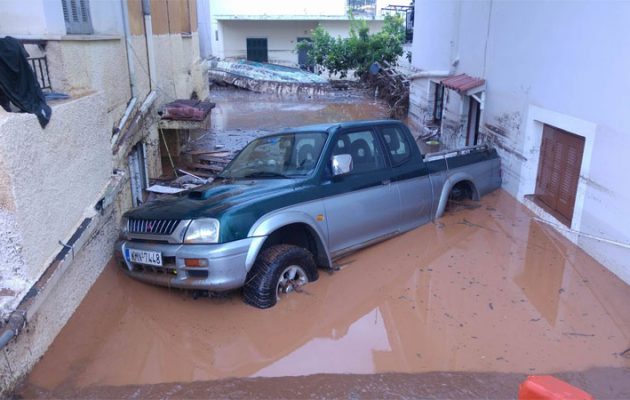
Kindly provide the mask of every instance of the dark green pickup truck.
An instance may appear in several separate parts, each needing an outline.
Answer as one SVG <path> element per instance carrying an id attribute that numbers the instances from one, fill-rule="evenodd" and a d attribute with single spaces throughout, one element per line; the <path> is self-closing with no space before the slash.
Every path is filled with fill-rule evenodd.
<path id="1" fill-rule="evenodd" d="M 219 292 L 243 287 L 245 302 L 261 308 L 272 307 L 282 296 L 319 277 L 317 267 L 332 268 L 334 258 L 417 227 L 441 215 L 450 196 L 476 199 L 501 186 L 500 161 L 495 150 L 484 145 L 422 156 L 407 127 L 397 120 L 348 122 L 295 128 L 260 138 L 250 142 L 213 182 L 182 193 L 157 200 L 127 212 L 122 220 L 122 239 L 117 243 L 116 253 L 124 270 L 135 279 L 163 286 Z"/>

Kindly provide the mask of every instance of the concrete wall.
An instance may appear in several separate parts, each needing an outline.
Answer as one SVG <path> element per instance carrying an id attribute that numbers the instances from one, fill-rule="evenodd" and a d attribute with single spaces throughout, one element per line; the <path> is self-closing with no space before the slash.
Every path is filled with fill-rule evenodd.
<path id="1" fill-rule="evenodd" d="M 103 40 L 72 40 L 52 41 L 48 42 L 45 53 L 48 58 L 51 80 L 51 84 L 55 91 L 59 91 L 76 97 L 92 91 L 101 91 L 105 97 L 105 106 L 103 110 L 112 116 L 108 122 L 108 128 L 114 123 L 113 119 L 119 118 L 123 113 L 130 95 L 129 78 L 124 41 L 118 38 Z"/>
<path id="2" fill-rule="evenodd" d="M 205 15 L 200 15 L 200 24 L 205 23 L 201 47 L 213 56 L 220 58 L 245 58 L 246 52 L 245 37 L 267 37 L 269 41 L 269 61 L 284 64 L 297 64 L 297 55 L 294 51 L 296 37 L 310 37 L 310 32 L 319 22 L 336 35 L 347 36 L 349 24 L 347 14 L 347 0 L 325 0 L 317 2 L 299 0 L 290 2 L 279 1 L 261 2 L 250 1 L 230 2 L 215 0 L 209 0 L 209 9 Z M 382 7 L 392 4 L 402 4 L 409 5 L 408 1 L 400 0 L 396 1 L 378 0 L 376 18 L 369 21 L 371 30 L 376 31 L 381 29 L 383 17 L 380 11 Z"/>
<path id="3" fill-rule="evenodd" d="M 0 34 L 11 34 L 48 40 L 43 51 L 31 44 L 28 49 L 32 55 L 47 55 L 53 90 L 71 94 L 72 100 L 51 103 L 53 114 L 49 125 L 43 131 L 34 115 L 0 112 L 0 320 L 18 307 L 27 307 L 28 327 L 5 348 L 6 362 L 0 365 L 0 397 L 37 362 L 78 305 L 111 256 L 121 214 L 131 206 L 127 159 L 130 150 L 136 143 L 143 142 L 147 149 L 149 176 L 155 178 L 161 174 L 156 108 L 165 102 L 180 98 L 189 98 L 194 91 L 201 98 L 207 97 L 208 83 L 199 54 L 195 0 L 179 1 L 152 0 L 156 68 L 153 77 L 150 72 L 140 0 L 128 0 L 129 8 L 130 48 L 128 52 L 123 32 L 122 10 L 118 1 L 90 1 L 95 35 L 66 35 L 60 0 L 35 0 L 26 3 L 9 0 L 0 0 Z M 63 248 L 58 241 L 67 242 L 87 216 L 92 219 L 77 246 L 60 261 L 57 256 Z M 113 136 L 132 96 L 136 96 L 137 102 L 122 133 Z M 157 93 L 157 100 L 147 113 L 141 115 L 137 112 L 151 91 Z M 35 296 L 19 302 L 37 280 L 39 285 Z M 104 208 L 98 213 L 94 206 L 102 203 Z M 130 58 L 133 72 L 128 67 L 127 54 Z M 124 172 L 112 175 L 114 169 Z M 135 88 L 132 95 L 130 80 Z"/>
<path id="4" fill-rule="evenodd" d="M 298 37 L 311 37 L 311 31 L 320 24 L 334 36 L 348 37 L 349 31 L 349 21 L 345 20 L 338 21 L 324 20 L 320 21 L 304 20 L 278 20 L 272 21 L 227 20 L 219 22 L 218 27 L 220 40 L 216 42 L 213 51 L 219 51 L 215 56 L 223 58 L 245 59 L 247 55 L 246 48 L 246 38 L 268 38 L 268 52 L 269 62 L 288 65 L 297 65 L 298 59 L 296 48 Z M 378 32 L 382 27 L 383 21 L 368 21 L 371 32 Z"/>
<path id="5" fill-rule="evenodd" d="M 630 283 L 629 249 L 630 233 L 625 222 L 630 220 L 630 210 L 626 205 L 630 197 L 630 187 L 625 185 L 624 150 L 629 147 L 630 122 L 626 118 L 630 95 L 630 81 L 623 78 L 630 69 L 630 40 L 630 26 L 626 23 L 630 10 L 630 3 L 606 1 L 594 3 L 532 2 L 438 2 L 417 2 L 413 66 L 426 70 L 447 67 L 448 61 L 459 60 L 453 73 L 464 73 L 486 79 L 486 96 L 481 125 L 483 138 L 497 147 L 502 157 L 504 188 L 549 221 L 624 280 Z M 534 192 L 543 124 L 552 125 L 586 138 L 571 231 L 524 197 Z M 431 78 L 414 80 L 412 87 L 412 112 L 421 120 L 432 108 Z M 448 91 L 444 125 L 466 122 L 467 100 L 453 91 Z M 463 129 L 444 129 L 443 140 L 452 143 L 462 143 Z M 431 33 L 449 25 L 451 20 L 454 27 L 443 32 L 448 37 L 437 40 Z M 589 237 L 592 236 L 626 245 L 616 245 Z M 448 47 L 452 57 L 445 62 Z"/>
<path id="6" fill-rule="evenodd" d="M 297 64 L 297 53 L 295 49 L 298 37 L 309 37 L 311 30 L 317 26 L 317 21 L 221 21 L 223 41 L 223 53 L 222 58 L 232 58 L 245 59 L 247 55 L 246 52 L 246 38 L 268 38 L 268 52 L 269 62 L 283 64 Z"/>
<path id="7" fill-rule="evenodd" d="M 280 16 L 290 17 L 293 16 L 309 16 L 317 18 L 319 16 L 346 16 L 346 1 L 342 0 L 322 0 L 314 2 L 305 0 L 288 1 L 271 0 L 273 1 L 262 2 L 253 0 L 239 1 L 232 1 L 210 0 L 210 6 L 211 12 L 215 17 L 228 15 L 241 16 Z"/>
<path id="8" fill-rule="evenodd" d="M 10 114 L 3 111 L 0 115 L 0 157 L 3 161 L 1 176 L 11 176 L 11 194 L 5 197 L 3 209 L 13 217 L 21 238 L 19 245 L 24 262 L 21 272 L 29 283 L 34 283 L 50 262 L 53 255 L 61 249 L 59 241 L 66 241 L 98 199 L 109 180 L 112 170 L 112 163 L 110 147 L 110 130 L 102 110 L 107 106 L 104 93 L 94 93 L 53 106 L 53 117 L 45 130 L 40 128 L 35 116 L 28 114 Z"/>

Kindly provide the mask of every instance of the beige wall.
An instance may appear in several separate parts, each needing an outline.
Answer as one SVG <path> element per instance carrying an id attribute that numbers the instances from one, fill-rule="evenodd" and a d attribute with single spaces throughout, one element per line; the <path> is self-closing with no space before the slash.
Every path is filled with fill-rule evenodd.
<path id="1" fill-rule="evenodd" d="M 52 86 L 55 91 L 60 91 L 76 97 L 92 91 L 101 91 L 106 99 L 103 111 L 111 117 L 110 124 L 123 113 L 130 95 L 129 78 L 124 41 L 117 38 L 109 40 L 75 40 L 49 41 L 46 48 L 46 55 L 48 59 Z"/>

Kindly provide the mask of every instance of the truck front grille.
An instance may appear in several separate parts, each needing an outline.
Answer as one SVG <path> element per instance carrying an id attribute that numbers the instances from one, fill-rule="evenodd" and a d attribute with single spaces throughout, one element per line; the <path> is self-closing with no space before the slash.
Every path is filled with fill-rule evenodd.
<path id="1" fill-rule="evenodd" d="M 130 233 L 142 234 L 161 235 L 171 235 L 177 227 L 180 222 L 179 220 L 146 220 L 129 218 L 128 223 L 128 228 Z"/>

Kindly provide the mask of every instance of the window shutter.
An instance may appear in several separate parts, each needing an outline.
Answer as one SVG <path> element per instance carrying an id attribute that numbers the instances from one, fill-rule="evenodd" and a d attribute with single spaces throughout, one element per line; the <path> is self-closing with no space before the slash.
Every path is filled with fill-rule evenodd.
<path id="1" fill-rule="evenodd" d="M 62 2 L 63 13 L 66 26 L 66 30 L 67 34 L 92 34 L 93 32 L 89 7 L 89 0 L 61 0 Z"/>
<path id="2" fill-rule="evenodd" d="M 566 220 L 569 227 L 573 214 L 584 147 L 584 138 L 545 124 L 543 131 L 539 167 L 536 185 L 536 197 L 560 216 Z"/>

